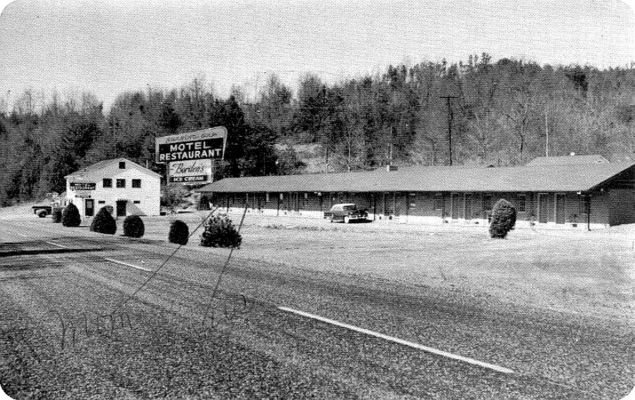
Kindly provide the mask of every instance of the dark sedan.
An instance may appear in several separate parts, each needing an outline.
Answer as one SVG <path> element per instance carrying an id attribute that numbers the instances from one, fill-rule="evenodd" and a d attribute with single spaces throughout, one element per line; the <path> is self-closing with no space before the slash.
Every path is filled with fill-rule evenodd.
<path id="1" fill-rule="evenodd" d="M 348 223 L 352 221 L 364 221 L 367 219 L 368 215 L 367 211 L 363 209 L 358 209 L 355 203 L 345 203 L 343 204 L 336 204 L 332 206 L 330 210 L 324 213 L 324 218 L 329 218 L 331 222 L 336 221 L 341 221 L 345 223 Z"/>

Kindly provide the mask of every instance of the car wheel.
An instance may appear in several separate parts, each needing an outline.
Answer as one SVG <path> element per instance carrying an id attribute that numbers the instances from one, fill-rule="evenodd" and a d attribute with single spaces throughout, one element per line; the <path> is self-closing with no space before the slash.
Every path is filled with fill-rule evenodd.
<path id="1" fill-rule="evenodd" d="M 347 216 L 345 216 L 344 219 L 344 223 L 348 224 L 349 222 L 350 224 L 350 218 Z"/>

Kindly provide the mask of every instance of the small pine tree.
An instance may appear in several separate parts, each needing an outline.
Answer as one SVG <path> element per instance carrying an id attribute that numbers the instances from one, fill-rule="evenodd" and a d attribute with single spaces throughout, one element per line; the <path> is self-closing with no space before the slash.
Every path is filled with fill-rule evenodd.
<path id="1" fill-rule="evenodd" d="M 491 238 L 505 238 L 509 231 L 513 230 L 516 221 L 517 213 L 513 205 L 508 201 L 504 199 L 500 199 L 494 206 L 492 212 L 492 216 L 489 230 Z"/>
<path id="2" fill-rule="evenodd" d="M 61 220 L 63 226 L 68 227 L 76 227 L 80 225 L 81 221 L 81 217 L 78 209 L 73 203 L 69 203 L 62 212 L 62 216 Z"/>
<path id="3" fill-rule="evenodd" d="M 94 217 L 90 227 L 90 231 L 106 234 L 110 234 L 114 235 L 117 229 L 116 222 L 106 207 L 102 207 Z"/>
<path id="4" fill-rule="evenodd" d="M 231 220 L 227 217 L 214 216 L 206 222 L 204 231 L 201 235 L 201 240 L 200 245 L 207 247 L 226 247 L 239 248 L 242 241 L 242 238 L 234 226 Z"/>
<path id="5" fill-rule="evenodd" d="M 176 220 L 171 223 L 168 238 L 169 242 L 174 243 L 181 245 L 185 245 L 188 243 L 189 235 L 189 231 L 188 227 L 186 223 L 180 220 Z"/>
<path id="6" fill-rule="evenodd" d="M 62 220 L 62 208 L 58 207 L 56 207 L 52 209 L 52 221 L 55 223 L 60 223 Z"/>
<path id="7" fill-rule="evenodd" d="M 136 215 L 130 215 L 125 218 L 123 223 L 123 227 L 124 235 L 130 237 L 139 238 L 143 236 L 145 231 L 144 223 L 140 217 Z"/>

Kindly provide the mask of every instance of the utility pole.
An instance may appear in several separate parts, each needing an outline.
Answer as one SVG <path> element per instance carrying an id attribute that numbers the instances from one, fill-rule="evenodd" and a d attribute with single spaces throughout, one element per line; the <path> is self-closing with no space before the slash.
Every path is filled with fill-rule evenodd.
<path id="1" fill-rule="evenodd" d="M 448 122 L 448 134 L 449 154 L 449 165 L 452 166 L 452 132 L 453 112 L 451 107 L 451 103 L 450 99 L 458 98 L 458 96 L 452 96 L 449 95 L 445 96 L 440 96 L 440 98 L 445 98 L 448 109 L 448 115 L 449 113 Z"/>
<path id="2" fill-rule="evenodd" d="M 547 113 L 545 110 L 545 132 L 546 136 L 545 147 L 545 156 L 548 157 L 549 157 L 549 133 L 548 126 Z"/>

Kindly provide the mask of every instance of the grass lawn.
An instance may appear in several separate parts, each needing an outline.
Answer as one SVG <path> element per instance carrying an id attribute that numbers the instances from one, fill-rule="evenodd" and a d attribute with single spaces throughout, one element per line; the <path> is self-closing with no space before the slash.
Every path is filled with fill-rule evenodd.
<path id="1" fill-rule="evenodd" d="M 243 244 L 235 257 L 266 261 L 271 263 L 325 273 L 346 275 L 359 279 L 376 279 L 414 286 L 446 287 L 505 302 L 614 319 L 630 324 L 633 307 L 633 278 L 635 274 L 635 256 L 631 233 L 633 226 L 621 227 L 589 232 L 581 230 L 576 231 L 519 229 L 512 231 L 505 240 L 489 238 L 486 227 L 422 226 L 372 223 L 368 224 L 329 224 L 326 220 L 262 217 L 247 214 L 242 230 Z M 184 219 L 192 231 L 205 214 L 201 213 L 162 217 L 146 218 L 146 238 L 166 239 L 170 219 Z M 186 248 L 221 253 L 226 250 L 199 248 L 199 230 L 192 237 Z M 231 215 L 237 226 L 241 215 Z"/>

